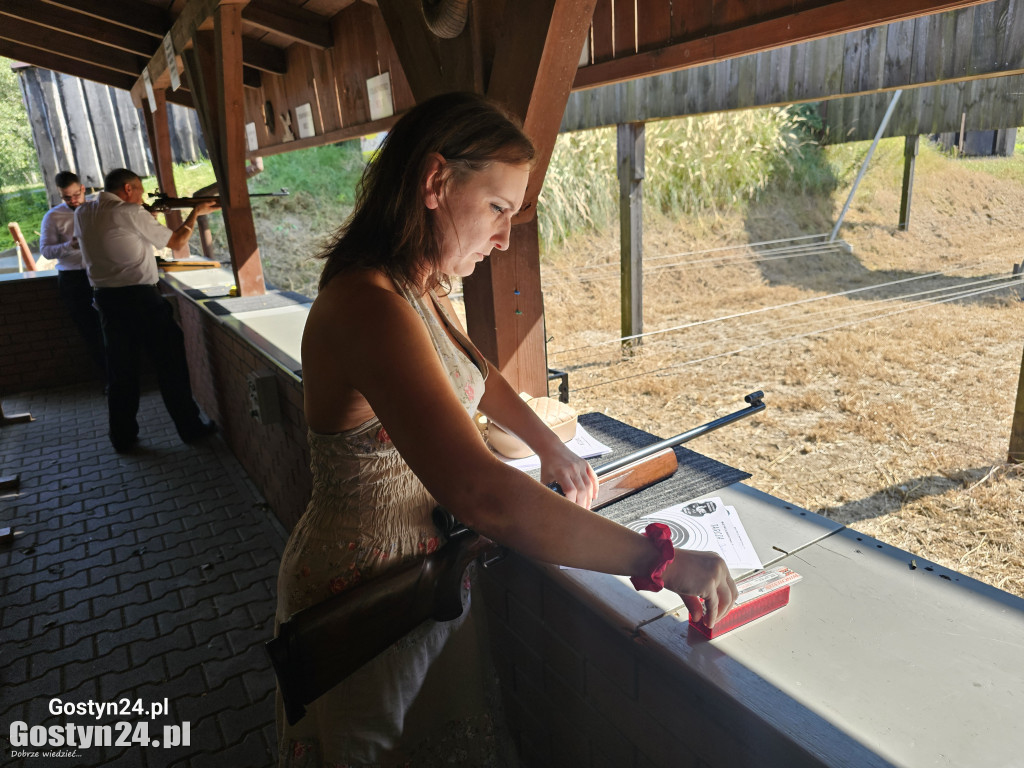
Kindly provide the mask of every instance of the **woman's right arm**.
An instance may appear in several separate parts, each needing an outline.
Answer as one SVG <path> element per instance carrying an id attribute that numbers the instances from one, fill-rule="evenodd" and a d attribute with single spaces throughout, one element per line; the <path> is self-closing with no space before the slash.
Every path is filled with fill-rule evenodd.
<path id="1" fill-rule="evenodd" d="M 420 318 L 407 301 L 382 284 L 363 284 L 322 294 L 310 315 L 303 345 L 304 376 L 314 401 L 322 401 L 331 391 L 351 387 L 366 399 L 406 462 L 437 501 L 470 528 L 529 557 L 546 562 L 626 576 L 649 575 L 661 559 L 657 548 L 645 537 L 568 501 L 515 468 L 505 465 L 488 450 L 452 386 Z M 735 587 L 722 559 L 713 554 L 678 551 L 664 576 L 666 586 L 683 595 L 694 618 L 702 615 L 697 597 L 705 598 L 711 624 L 727 611 L 735 598 Z M 330 355 L 339 362 L 336 372 L 344 380 L 329 382 L 331 365 L 319 370 L 312 356 Z"/>

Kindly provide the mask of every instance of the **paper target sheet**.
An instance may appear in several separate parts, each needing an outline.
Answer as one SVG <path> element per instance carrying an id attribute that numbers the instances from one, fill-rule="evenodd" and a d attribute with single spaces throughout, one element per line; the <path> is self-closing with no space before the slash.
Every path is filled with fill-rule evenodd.
<path id="1" fill-rule="evenodd" d="M 721 555 L 730 569 L 761 569 L 763 566 L 743 526 L 735 507 L 726 506 L 718 496 L 679 504 L 639 518 L 628 524 L 631 529 L 643 532 L 647 525 L 654 522 L 663 523 L 670 528 L 674 547 L 682 549 L 715 552 Z"/>

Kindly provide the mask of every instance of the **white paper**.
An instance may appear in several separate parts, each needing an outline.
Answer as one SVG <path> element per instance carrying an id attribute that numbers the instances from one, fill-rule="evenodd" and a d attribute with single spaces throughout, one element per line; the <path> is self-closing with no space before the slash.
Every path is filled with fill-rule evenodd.
<path id="1" fill-rule="evenodd" d="M 149 71 L 148 66 L 142 70 L 142 75 L 151 113 L 155 113 L 157 110 L 157 105 L 154 91 Z"/>
<path id="2" fill-rule="evenodd" d="M 163 38 L 163 47 L 172 89 L 176 91 L 180 86 L 180 76 L 177 65 L 176 57 L 173 44 L 170 33 Z"/>
<path id="3" fill-rule="evenodd" d="M 367 163 L 371 161 L 387 135 L 387 132 L 380 132 L 361 137 L 360 142 L 362 158 Z"/>
<path id="4" fill-rule="evenodd" d="M 583 458 L 590 458 L 611 453 L 612 449 L 599 441 L 587 432 L 581 425 L 577 424 L 576 434 L 573 438 L 565 443 L 574 453 Z M 509 465 L 514 466 L 524 471 L 539 469 L 541 464 L 539 457 L 535 454 L 519 459 L 509 459 L 496 454 Z"/>
<path id="5" fill-rule="evenodd" d="M 631 528 L 642 532 L 650 522 L 659 522 L 668 525 L 672 533 L 673 544 L 676 548 L 715 552 L 721 555 L 730 569 L 761 569 L 763 565 L 752 545 L 735 508 L 725 505 L 718 496 L 706 499 L 691 501 L 670 507 L 640 518 L 627 525 Z"/>
<path id="6" fill-rule="evenodd" d="M 297 130 L 299 138 L 307 138 L 315 136 L 315 129 L 312 110 L 310 103 L 305 103 L 295 109 L 297 125 Z"/>
<path id="7" fill-rule="evenodd" d="M 249 122 L 245 124 L 245 130 L 248 150 L 252 152 L 256 151 L 258 148 L 258 141 L 255 122 Z"/>
<path id="8" fill-rule="evenodd" d="M 385 72 L 380 75 L 367 79 L 367 87 L 371 120 L 375 120 L 390 116 L 394 113 L 393 103 L 389 72 Z"/>

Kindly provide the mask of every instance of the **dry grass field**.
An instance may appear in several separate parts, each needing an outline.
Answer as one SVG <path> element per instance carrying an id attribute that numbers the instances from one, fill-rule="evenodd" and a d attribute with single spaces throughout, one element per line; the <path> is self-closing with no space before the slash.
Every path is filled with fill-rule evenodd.
<path id="1" fill-rule="evenodd" d="M 830 231 L 850 190 L 848 184 L 827 201 L 790 199 L 762 202 L 740 215 L 648 223 L 644 237 L 644 331 L 648 334 L 635 354 L 624 358 L 619 341 L 618 233 L 575 239 L 544 258 L 543 277 L 550 367 L 570 372 L 571 404 L 581 412 L 597 410 L 665 437 L 742 407 L 745 393 L 763 388 L 767 411 L 700 439 L 692 448 L 751 473 L 749 484 L 886 542 L 1024 597 L 1024 465 L 1007 464 L 1007 451 L 1024 345 L 1024 282 L 1011 271 L 1024 260 L 1019 221 L 1024 208 L 1024 159 L 957 161 L 924 146 L 918 160 L 909 231 L 897 231 L 903 142 L 899 139 L 883 142 L 838 235 L 850 250 L 752 245 Z"/>

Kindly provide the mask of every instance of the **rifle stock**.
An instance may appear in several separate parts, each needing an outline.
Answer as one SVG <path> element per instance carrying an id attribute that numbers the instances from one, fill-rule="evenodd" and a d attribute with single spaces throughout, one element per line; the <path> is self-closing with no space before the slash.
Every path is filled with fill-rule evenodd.
<path id="1" fill-rule="evenodd" d="M 465 570 L 473 560 L 503 548 L 457 522 L 452 515 L 439 506 L 434 512 L 435 522 L 448 539 L 440 549 L 409 566 L 386 574 L 298 612 L 280 625 L 277 636 L 265 645 L 276 674 L 289 723 L 294 724 L 305 715 L 305 706 L 318 698 L 428 618 L 443 621 L 456 619 L 463 611 L 461 587 Z M 671 476 L 678 467 L 673 447 L 764 408 L 759 391 L 747 396 L 748 408 L 633 453 L 596 469 L 600 489 L 595 510 Z"/>
<path id="2" fill-rule="evenodd" d="M 277 677 L 288 721 L 293 724 L 305 715 L 305 706 L 318 698 L 428 618 L 445 621 L 457 618 L 463 611 L 461 587 L 465 570 L 476 557 L 494 546 L 489 540 L 467 530 L 421 560 L 399 570 L 359 585 L 343 593 L 298 612 L 280 626 L 278 636 L 265 645 Z"/>

